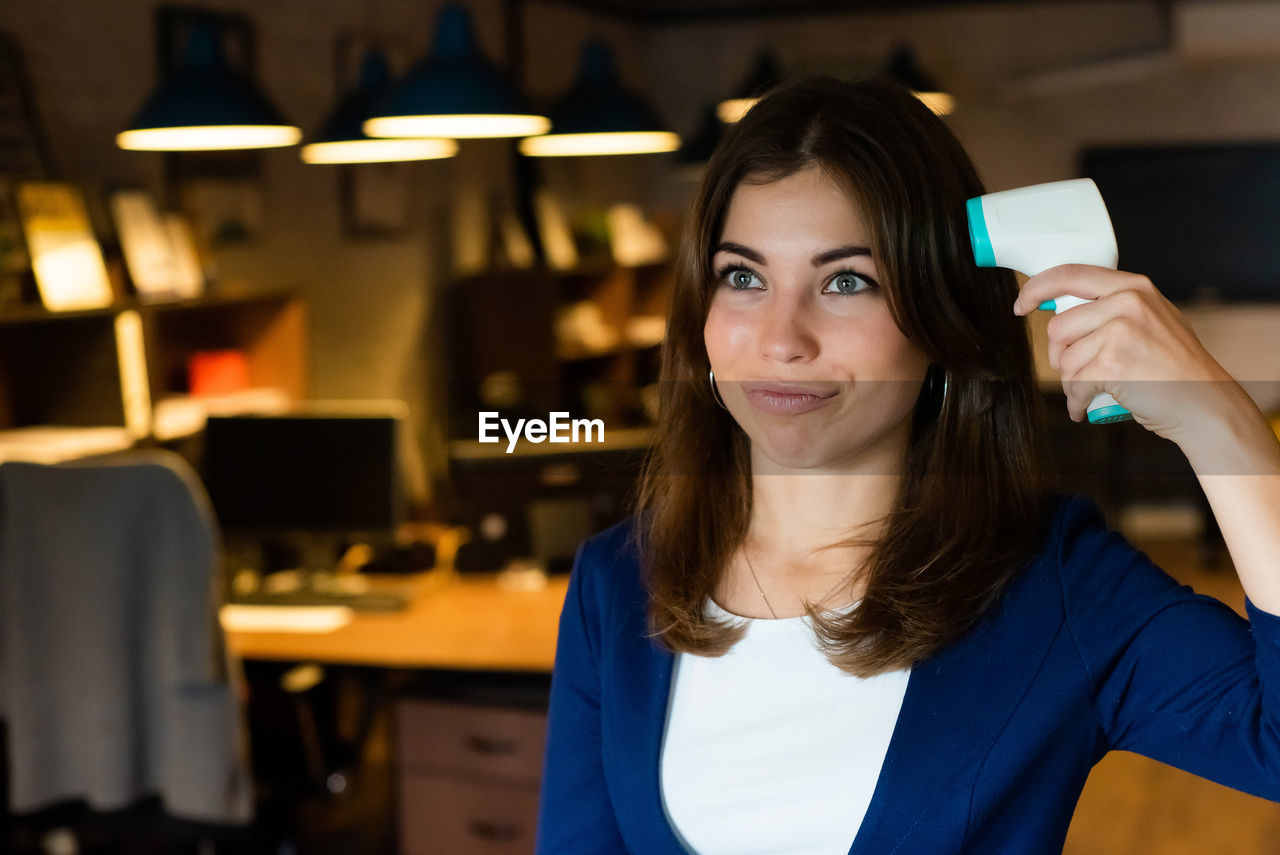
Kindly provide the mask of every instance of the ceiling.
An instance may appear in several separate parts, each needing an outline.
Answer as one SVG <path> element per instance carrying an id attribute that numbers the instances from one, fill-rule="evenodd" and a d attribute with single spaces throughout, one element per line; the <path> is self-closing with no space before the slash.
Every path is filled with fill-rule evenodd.
<path id="1" fill-rule="evenodd" d="M 564 4 L 644 24 L 658 25 L 702 21 L 784 16 L 836 12 L 895 11 L 914 11 L 972 5 L 980 0 L 558 0 Z M 1043 3 L 1045 0 L 982 0 L 986 3 Z"/>

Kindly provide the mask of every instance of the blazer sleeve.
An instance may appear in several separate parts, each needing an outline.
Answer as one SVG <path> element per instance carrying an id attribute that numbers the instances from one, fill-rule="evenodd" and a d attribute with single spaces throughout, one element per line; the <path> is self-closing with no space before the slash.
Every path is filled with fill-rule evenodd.
<path id="1" fill-rule="evenodd" d="M 600 686 L 601 592 L 598 584 L 604 568 L 596 562 L 606 561 L 588 540 L 577 554 L 560 619 L 550 698 L 548 728 L 535 851 L 538 855 L 612 853 L 627 852 L 616 822 L 605 779 L 601 750 L 601 695 Z"/>
<path id="2" fill-rule="evenodd" d="M 1178 584 L 1117 533 L 1107 529 L 1095 504 L 1079 498 L 1069 501 L 1060 530 L 1058 563 L 1063 592 L 1066 622 L 1084 666 L 1092 693 L 1094 713 L 1108 748 L 1136 752 L 1230 787 L 1273 800 L 1280 800 L 1280 618 L 1247 605 L 1248 621 L 1220 602 Z"/>

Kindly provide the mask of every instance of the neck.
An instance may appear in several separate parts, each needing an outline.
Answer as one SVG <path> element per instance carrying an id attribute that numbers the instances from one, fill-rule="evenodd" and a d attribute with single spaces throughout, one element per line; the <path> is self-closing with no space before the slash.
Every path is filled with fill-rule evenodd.
<path id="1" fill-rule="evenodd" d="M 780 467 L 753 446 L 751 515 L 747 539 L 749 545 L 773 552 L 775 557 L 795 559 L 853 537 L 861 538 L 874 537 L 897 497 L 905 464 L 906 439 L 905 435 L 883 444 L 858 460 L 839 467 L 799 470 Z"/>
<path id="2" fill-rule="evenodd" d="M 874 537 L 878 532 L 880 524 L 891 509 L 901 482 L 900 474 L 794 474 L 757 474 L 753 476 L 752 512 L 748 536 L 750 546 L 778 557 L 799 561 L 805 558 L 818 556 L 824 548 L 853 537 Z"/>
<path id="3" fill-rule="evenodd" d="M 897 445 L 891 443 L 853 464 L 837 468 L 796 470 L 779 467 L 753 446 L 751 514 L 746 539 L 719 581 L 717 601 L 744 617 L 793 617 L 804 613 L 804 603 L 837 607 L 861 598 L 865 581 L 859 571 L 872 550 L 867 546 L 837 546 L 853 539 L 874 540 L 880 533 L 885 517 L 892 508 L 901 483 L 906 440 Z"/>

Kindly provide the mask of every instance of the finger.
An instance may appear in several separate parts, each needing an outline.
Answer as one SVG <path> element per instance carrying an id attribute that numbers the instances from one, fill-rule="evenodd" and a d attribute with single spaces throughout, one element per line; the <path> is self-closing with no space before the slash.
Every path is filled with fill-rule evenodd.
<path id="1" fill-rule="evenodd" d="M 1104 300 L 1082 304 L 1066 310 L 1049 319 L 1046 329 L 1048 337 L 1048 357 L 1050 366 L 1056 371 L 1063 372 L 1062 357 L 1064 351 L 1102 326 L 1114 316 L 1114 311 Z"/>
<path id="2" fill-rule="evenodd" d="M 1063 388 L 1067 398 L 1068 416 L 1075 422 L 1080 422 L 1086 419 L 1088 409 L 1095 397 L 1107 391 L 1102 383 L 1095 381 L 1083 380 L 1063 381 Z"/>
<path id="3" fill-rule="evenodd" d="M 1075 340 L 1060 353 L 1058 369 L 1064 384 L 1083 381 L 1096 382 L 1108 379 L 1096 374 L 1101 367 L 1099 357 L 1107 339 L 1102 330 L 1092 330 L 1087 334 Z"/>
<path id="4" fill-rule="evenodd" d="M 1025 314 L 1038 307 L 1044 302 L 1066 295 L 1094 300 L 1128 288 L 1152 287 L 1146 277 L 1102 267 L 1078 264 L 1068 264 L 1051 268 L 1028 279 L 1021 289 L 1015 304 L 1015 313 Z"/>

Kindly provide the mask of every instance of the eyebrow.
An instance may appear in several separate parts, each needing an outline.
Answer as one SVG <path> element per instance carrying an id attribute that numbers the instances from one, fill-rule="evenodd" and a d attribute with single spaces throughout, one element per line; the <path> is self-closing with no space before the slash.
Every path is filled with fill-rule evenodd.
<path id="1" fill-rule="evenodd" d="M 850 257 L 872 255 L 870 248 L 862 246 L 848 245 L 823 252 L 813 257 L 811 261 L 814 267 L 819 267 L 837 260 Z M 726 241 L 718 244 L 714 249 L 714 253 L 725 252 L 734 252 L 757 264 L 766 264 L 764 257 L 758 252 L 740 244 Z"/>

